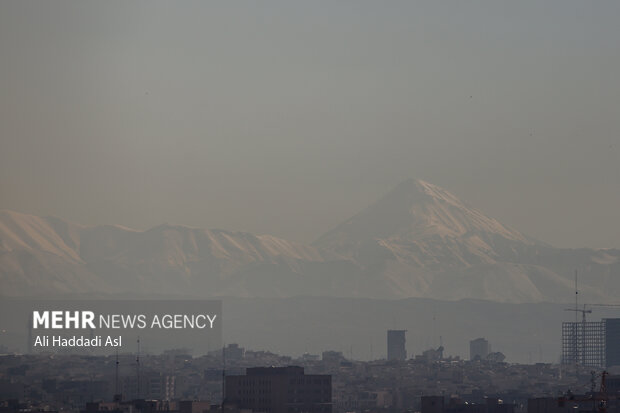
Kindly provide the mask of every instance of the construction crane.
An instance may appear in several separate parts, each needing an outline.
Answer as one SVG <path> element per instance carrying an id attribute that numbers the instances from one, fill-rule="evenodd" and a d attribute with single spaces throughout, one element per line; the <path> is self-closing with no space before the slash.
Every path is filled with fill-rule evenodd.
<path id="1" fill-rule="evenodd" d="M 590 393 L 584 397 L 577 397 L 570 392 L 570 390 L 564 395 L 558 398 L 558 405 L 562 405 L 567 402 L 572 402 L 577 404 L 576 409 L 579 403 L 592 402 L 592 412 L 607 413 L 607 408 L 609 399 L 607 393 L 606 382 L 607 370 L 600 373 L 601 378 L 599 391 L 596 393 L 596 379 L 599 374 L 594 371 L 591 371 L 591 386 Z M 585 411 L 584 409 L 579 411 Z"/>
<path id="2" fill-rule="evenodd" d="M 588 313 L 592 313 L 592 309 L 585 309 L 588 307 L 592 307 L 615 308 L 619 308 L 620 304 L 609 304 L 593 303 L 589 303 L 587 304 L 583 304 L 583 308 L 582 309 L 576 308 L 569 308 L 564 310 L 567 311 L 572 311 L 578 313 L 582 313 L 582 323 L 586 323 L 586 314 Z"/>
<path id="3" fill-rule="evenodd" d="M 601 413 L 607 413 L 608 397 L 606 385 L 606 377 L 609 373 L 606 371 L 601 372 L 601 380 L 600 387 L 597 399 L 599 401 L 598 412 Z"/>
<path id="4" fill-rule="evenodd" d="M 620 304 L 590 303 L 586 303 L 582 305 L 582 308 L 577 307 L 577 303 L 575 308 L 567 308 L 563 311 L 570 311 L 575 312 L 574 343 L 575 352 L 574 356 L 576 365 L 580 362 L 585 362 L 586 334 L 586 314 L 592 314 L 592 307 L 605 308 L 620 308 Z M 578 314 L 579 312 L 582 316 L 580 329 L 578 326 Z M 577 349 L 579 348 L 578 343 L 581 340 L 581 348 L 580 355 Z"/>
<path id="5" fill-rule="evenodd" d="M 575 307 L 566 309 L 564 311 L 571 311 L 575 312 L 574 337 L 574 356 L 575 366 L 576 370 L 580 357 L 582 363 L 585 363 L 586 326 L 586 313 L 592 313 L 592 309 L 586 309 L 586 305 L 584 304 L 582 309 L 579 308 L 578 299 L 578 271 L 575 269 Z M 579 333 L 578 322 L 578 312 L 582 313 L 581 331 Z M 579 335 L 581 335 L 581 355 L 578 354 L 579 344 Z"/>
<path id="6" fill-rule="evenodd" d="M 585 362 L 586 333 L 586 313 L 592 313 L 592 309 L 586 309 L 586 304 L 584 304 L 582 309 L 577 308 L 573 308 L 565 309 L 565 311 L 572 311 L 576 312 L 576 316 L 574 336 L 574 344 L 575 352 L 574 356 L 576 366 L 579 362 L 579 357 L 581 356 L 581 363 Z M 581 311 L 582 315 L 581 330 L 579 334 L 578 330 L 577 325 L 577 313 Z M 577 354 L 577 350 L 579 347 L 577 344 L 579 335 L 581 336 L 581 354 L 582 355 Z"/>
<path id="7" fill-rule="evenodd" d="M 587 354 L 586 349 L 587 337 L 590 326 L 587 325 L 586 314 L 592 314 L 592 307 L 620 307 L 620 304 L 606 304 L 602 303 L 586 304 L 582 304 L 583 308 L 580 308 L 578 299 L 579 295 L 578 284 L 578 271 L 575 269 L 575 302 L 574 308 L 567 308 L 563 311 L 571 311 L 575 313 L 575 321 L 572 327 L 572 334 L 568 337 L 572 336 L 572 351 L 568 354 L 572 353 L 571 358 L 573 356 L 576 370 L 580 362 L 585 364 L 587 362 L 586 358 Z M 579 323 L 578 313 L 581 313 L 582 317 L 581 323 Z M 564 331 L 563 333 L 563 341 L 564 339 Z"/>
<path id="8" fill-rule="evenodd" d="M 593 356 L 594 353 L 586 350 L 589 336 L 595 333 L 599 334 L 597 324 L 588 325 L 586 315 L 592 313 L 594 308 L 613 308 L 620 309 L 620 304 L 590 303 L 585 303 L 580 306 L 579 300 L 578 279 L 578 271 L 575 269 L 574 278 L 574 290 L 575 296 L 574 307 L 570 308 L 565 308 L 564 311 L 570 311 L 575 313 L 575 321 L 571 325 L 567 325 L 565 331 L 563 326 L 563 357 L 565 361 L 572 360 L 574 361 L 576 372 L 579 364 L 598 363 L 600 358 L 599 356 Z M 579 323 L 579 313 L 581 313 L 581 323 Z"/>
<path id="9" fill-rule="evenodd" d="M 592 313 L 592 310 L 590 309 L 587 310 L 586 307 L 591 307 L 616 308 L 620 307 L 620 304 L 591 303 L 583 304 L 583 309 L 580 309 L 578 303 L 578 293 L 579 295 L 577 280 L 578 274 L 575 270 L 575 308 L 569 308 L 564 311 L 575 311 L 576 320 L 574 321 L 578 322 L 577 313 L 582 312 L 582 322 L 585 323 L 586 321 L 586 313 Z"/>
<path id="10" fill-rule="evenodd" d="M 590 309 L 587 310 L 586 307 L 587 305 L 592 306 L 591 304 L 583 304 L 583 309 L 575 308 L 564 309 L 567 311 L 581 312 L 582 314 L 582 323 L 585 324 L 586 322 L 586 313 L 592 313 L 592 310 Z"/>

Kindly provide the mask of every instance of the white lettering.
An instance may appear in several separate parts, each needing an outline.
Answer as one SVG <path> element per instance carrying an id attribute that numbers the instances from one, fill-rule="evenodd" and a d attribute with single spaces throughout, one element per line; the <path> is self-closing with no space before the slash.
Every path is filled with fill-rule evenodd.
<path id="1" fill-rule="evenodd" d="M 48 311 L 46 311 L 42 312 L 42 314 L 38 311 L 34 311 L 33 314 L 33 327 L 34 329 L 38 328 L 39 325 L 43 324 L 44 328 L 48 329 L 49 325 L 49 315 Z"/>

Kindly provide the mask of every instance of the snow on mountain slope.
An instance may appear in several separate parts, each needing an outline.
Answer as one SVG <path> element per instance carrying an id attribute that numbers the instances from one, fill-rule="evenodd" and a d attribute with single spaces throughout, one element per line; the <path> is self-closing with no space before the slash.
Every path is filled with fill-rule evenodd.
<path id="1" fill-rule="evenodd" d="M 476 209 L 466 204 L 450 193 L 432 184 L 419 180 L 407 180 L 399 185 L 378 201 L 324 235 L 314 244 L 326 248 L 344 249 L 363 240 L 374 239 L 388 239 L 412 242 L 434 238 L 439 240 L 452 239 L 467 239 L 475 250 L 490 250 L 487 235 L 499 236 L 509 240 L 529 244 L 533 243 L 520 233 L 503 225 L 496 220 L 488 217 Z"/>
<path id="2" fill-rule="evenodd" d="M 408 180 L 395 188 L 384 197 L 327 233 L 310 247 L 271 236 L 164 224 L 142 232 L 115 225 L 86 227 L 56 218 L 44 218 L 7 211 L 0 211 L 0 295 L 54 294 L 61 292 L 137 292 L 159 294 L 182 294 L 196 296 L 288 297 L 300 295 L 383 298 L 423 297 L 454 300 L 472 298 L 506 302 L 568 301 L 573 295 L 573 272 L 579 268 L 581 282 L 580 295 L 585 301 L 614 301 L 620 293 L 620 250 L 557 249 L 531 239 L 491 218 L 441 188 L 423 181 Z"/>
<path id="3" fill-rule="evenodd" d="M 393 297 L 424 297 L 454 299 L 467 298 L 482 298 L 499 301 L 519 302 L 536 301 L 561 301 L 571 296 L 573 270 L 564 270 L 569 256 L 562 256 L 558 250 L 533 240 L 489 217 L 438 186 L 419 180 L 406 180 L 378 201 L 319 238 L 313 245 L 348 257 L 363 267 L 365 272 L 382 279 Z M 597 255 L 600 262 L 612 263 L 614 258 L 620 256 L 618 251 L 603 255 L 590 251 L 591 257 L 587 254 L 573 264 L 594 276 L 610 269 L 593 261 Z M 620 288 L 620 280 L 613 280 L 607 285 L 583 285 L 584 294 L 595 300 L 605 295 L 605 288 Z M 543 266 L 536 257 L 549 257 Z"/>
<path id="4" fill-rule="evenodd" d="M 54 219 L 49 219 L 8 211 L 0 211 L 0 289 L 4 295 L 21 295 L 44 294 L 51 292 L 82 292 L 106 290 L 106 283 L 101 281 L 98 276 L 90 272 L 80 257 L 75 245 L 81 227 L 76 225 Z"/>
<path id="5" fill-rule="evenodd" d="M 57 218 L 44 218 L 3 210 L 0 214 L 0 278 L 3 294 L 10 295 L 37 293 L 104 291 L 108 292 L 125 291 L 195 293 L 217 294 L 230 289 L 230 285 L 239 284 L 239 278 L 248 278 L 248 269 L 259 266 L 277 277 L 274 282 L 287 284 L 287 280 L 300 271 L 300 267 L 305 263 L 320 263 L 340 260 L 336 255 L 268 235 L 264 235 L 163 225 L 144 231 L 139 231 L 112 225 L 91 227 L 79 226 Z M 252 289 L 237 285 L 246 294 L 252 294 Z M 264 295 L 277 289 L 263 288 Z M 296 289 L 303 294 L 303 283 Z"/>
<path id="6" fill-rule="evenodd" d="M 62 222 L 58 220 L 50 220 L 51 224 L 45 218 L 3 210 L 0 213 L 0 252 L 20 250 L 36 250 L 49 253 L 76 262 L 80 262 L 79 254 L 75 251 L 75 237 L 79 231 L 80 227 L 76 225 Z"/>

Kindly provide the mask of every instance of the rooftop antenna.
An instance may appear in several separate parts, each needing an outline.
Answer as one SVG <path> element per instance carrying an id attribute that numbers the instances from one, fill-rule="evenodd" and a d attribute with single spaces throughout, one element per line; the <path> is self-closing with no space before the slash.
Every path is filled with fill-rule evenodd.
<path id="1" fill-rule="evenodd" d="M 441 334 L 439 337 L 439 343 L 440 345 L 438 350 L 440 351 L 440 359 L 444 359 L 444 353 L 443 340 Z"/>
<path id="2" fill-rule="evenodd" d="M 575 272 L 575 323 L 579 322 L 578 321 L 578 316 L 577 312 L 579 311 L 578 302 L 578 286 L 577 282 L 578 278 L 578 273 L 576 269 Z"/>
<path id="3" fill-rule="evenodd" d="M 543 356 L 542 355 L 542 346 L 539 342 L 539 362 L 542 363 Z"/>
<path id="4" fill-rule="evenodd" d="M 116 349 L 115 371 L 115 395 L 118 395 L 119 393 L 119 356 L 118 349 Z"/>
<path id="5" fill-rule="evenodd" d="M 575 356 L 574 354 L 575 362 L 575 374 L 577 375 L 578 366 L 579 362 L 578 343 L 578 313 L 579 309 L 578 304 L 578 283 L 577 285 L 578 277 L 578 273 L 576 268 L 575 271 L 575 322 L 574 346 Z"/>
<path id="6" fill-rule="evenodd" d="M 137 397 L 139 400 L 140 396 L 140 338 L 138 335 L 137 342 L 137 350 L 136 365 L 137 385 Z"/>
<path id="7" fill-rule="evenodd" d="M 33 323 L 32 314 L 30 314 L 29 317 L 27 325 L 28 327 L 27 349 L 27 354 L 32 354 L 33 352 L 33 348 L 32 333 Z"/>
<path id="8" fill-rule="evenodd" d="M 576 269 L 575 271 L 575 308 L 564 309 L 567 311 L 575 311 L 575 321 L 573 330 L 574 334 L 574 351 L 575 363 L 576 367 L 581 357 L 581 363 L 585 363 L 586 354 L 585 350 L 586 344 L 586 313 L 592 313 L 592 309 L 585 309 L 590 304 L 583 304 L 583 309 L 579 310 L 578 295 L 578 274 Z M 582 312 L 582 318 L 581 327 L 578 325 L 578 312 Z M 581 333 L 581 348 L 579 348 L 579 336 Z"/>
<path id="9" fill-rule="evenodd" d="M 579 358 L 578 349 L 578 313 L 579 309 L 578 304 L 578 286 L 577 282 L 578 278 L 578 273 L 576 268 L 575 270 L 575 374 L 578 375 L 577 371 Z M 582 330 L 582 334 L 584 333 Z M 584 315 L 585 318 L 585 312 Z"/>
<path id="10" fill-rule="evenodd" d="M 222 410 L 224 409 L 225 393 L 225 387 L 226 367 L 226 360 L 225 343 L 223 343 L 222 346 L 222 358 L 223 362 L 222 375 Z"/>
<path id="11" fill-rule="evenodd" d="M 433 348 L 436 344 L 437 333 L 436 322 L 436 312 L 434 308 L 433 309 L 433 315 L 432 320 L 433 330 L 432 335 L 433 335 L 432 339 L 433 343 Z"/>

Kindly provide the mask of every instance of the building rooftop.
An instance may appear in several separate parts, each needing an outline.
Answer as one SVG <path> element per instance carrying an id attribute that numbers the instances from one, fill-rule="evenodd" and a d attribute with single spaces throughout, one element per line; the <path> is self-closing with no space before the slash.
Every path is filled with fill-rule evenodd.
<path id="1" fill-rule="evenodd" d="M 246 369 L 246 375 L 251 376 L 260 376 L 283 375 L 304 375 L 304 368 L 299 366 L 287 366 L 285 367 L 254 367 Z"/>

